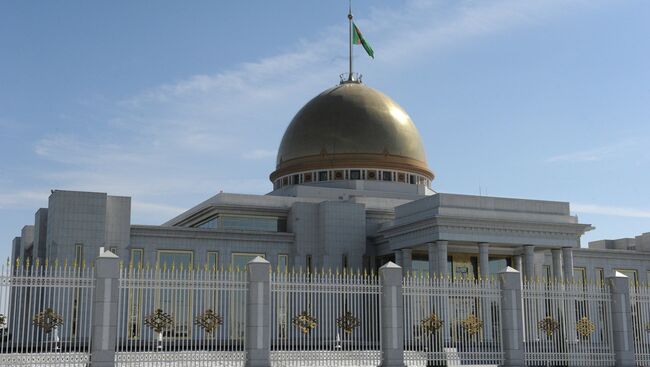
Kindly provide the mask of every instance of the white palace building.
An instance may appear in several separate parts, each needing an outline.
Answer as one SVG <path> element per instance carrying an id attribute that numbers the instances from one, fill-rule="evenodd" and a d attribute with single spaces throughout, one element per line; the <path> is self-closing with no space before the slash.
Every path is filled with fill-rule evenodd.
<path id="1" fill-rule="evenodd" d="M 391 260 L 406 269 L 464 276 L 486 276 L 511 265 L 528 278 L 570 278 L 602 280 L 607 274 L 619 271 L 640 282 L 650 281 L 650 233 L 631 238 L 591 242 L 588 248 L 580 248 L 580 236 L 594 228 L 571 214 L 569 202 L 437 193 L 432 188 L 434 175 L 427 162 L 423 140 L 409 115 L 391 98 L 357 80 L 347 80 L 322 92 L 300 109 L 289 125 L 279 146 L 275 170 L 269 175 L 274 190 L 265 195 L 219 193 L 158 226 L 131 224 L 131 198 L 102 193 L 53 190 L 47 207 L 36 210 L 34 224 L 26 225 L 13 241 L 13 259 L 55 259 L 81 262 L 94 260 L 101 246 L 110 249 L 126 263 L 140 264 L 203 263 L 220 266 L 233 264 L 241 267 L 256 256 L 265 257 L 274 267 L 311 269 L 332 268 L 374 269 Z"/>

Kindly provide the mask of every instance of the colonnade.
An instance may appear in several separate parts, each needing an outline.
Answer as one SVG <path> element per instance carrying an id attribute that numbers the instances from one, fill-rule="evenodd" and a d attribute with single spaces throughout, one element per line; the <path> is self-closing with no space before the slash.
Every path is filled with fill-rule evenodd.
<path id="1" fill-rule="evenodd" d="M 573 272 L 573 247 L 551 248 L 552 260 L 552 277 L 559 279 L 572 279 L 574 275 Z M 429 272 L 431 274 L 440 274 L 444 276 L 448 275 L 449 270 L 447 265 L 448 253 L 448 241 L 443 240 L 427 243 Z M 524 279 L 533 279 L 546 275 L 537 273 L 535 263 L 535 245 L 522 245 L 521 255 L 515 255 L 513 267 L 522 272 Z M 484 242 L 477 243 L 478 251 L 479 275 L 482 277 L 489 277 L 489 259 L 490 243 Z M 411 248 L 404 248 L 395 252 L 395 262 L 401 266 L 406 270 L 412 269 L 413 254 Z"/>

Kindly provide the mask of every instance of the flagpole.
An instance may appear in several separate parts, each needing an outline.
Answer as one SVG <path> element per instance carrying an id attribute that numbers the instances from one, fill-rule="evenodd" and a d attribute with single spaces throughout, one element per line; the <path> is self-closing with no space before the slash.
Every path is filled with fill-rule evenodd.
<path id="1" fill-rule="evenodd" d="M 353 23 L 352 21 L 353 17 L 351 9 L 351 0 L 349 0 L 349 12 L 348 16 L 349 22 L 349 72 L 348 81 L 353 81 L 353 75 L 352 73 L 353 67 L 352 42 L 352 31 Z"/>

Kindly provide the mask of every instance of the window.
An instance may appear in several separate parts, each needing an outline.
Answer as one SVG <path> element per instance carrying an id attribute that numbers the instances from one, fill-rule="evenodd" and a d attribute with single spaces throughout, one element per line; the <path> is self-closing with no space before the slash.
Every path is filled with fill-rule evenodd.
<path id="1" fill-rule="evenodd" d="M 162 310 L 175 316 L 176 324 L 175 328 L 165 332 L 165 337 L 178 338 L 189 338 L 193 323 L 191 309 L 192 311 L 192 291 L 189 289 L 177 289 L 163 288 L 157 291 L 156 297 Z M 188 269 L 189 265 L 193 263 L 193 251 L 171 250 L 158 250 L 157 261 L 160 267 L 168 272 L 172 269 L 179 272 L 181 268 Z"/>
<path id="2" fill-rule="evenodd" d="M 238 230 L 265 231 L 274 232 L 286 232 L 286 218 L 256 216 L 234 215 L 220 215 L 203 222 L 195 227 L 202 228 L 215 229 Z"/>
<path id="3" fill-rule="evenodd" d="M 313 270 L 312 265 L 312 257 L 311 255 L 307 255 L 306 258 L 306 271 L 311 274 Z"/>
<path id="4" fill-rule="evenodd" d="M 388 171 L 383 171 L 382 174 L 382 180 L 387 181 L 392 181 L 392 172 Z"/>
<path id="5" fill-rule="evenodd" d="M 602 268 L 595 268 L 595 272 L 596 280 L 597 284 L 601 285 L 604 284 L 605 281 L 604 276 L 604 269 Z"/>
<path id="6" fill-rule="evenodd" d="M 140 337 L 140 332 L 142 313 L 141 307 L 143 300 L 143 296 L 142 289 L 129 289 L 128 294 L 128 338 L 132 339 L 136 339 Z M 130 257 L 129 268 L 137 271 L 142 269 L 143 255 L 143 249 L 130 249 Z"/>
<path id="7" fill-rule="evenodd" d="M 342 268 L 343 270 L 347 270 L 348 268 L 348 258 L 347 254 L 343 254 L 342 257 Z"/>
<path id="8" fill-rule="evenodd" d="M 265 254 L 259 253 L 233 253 L 231 259 L 231 263 L 234 269 L 238 268 L 241 270 L 245 270 L 248 263 L 255 258 L 259 256 L 260 257 L 265 258 Z"/>
<path id="9" fill-rule="evenodd" d="M 293 175 L 293 184 L 299 184 L 300 182 L 300 175 L 296 174 L 297 175 Z"/>
<path id="10" fill-rule="evenodd" d="M 319 181 L 327 181 L 328 177 L 328 172 L 326 171 L 319 171 L 318 174 Z"/>
<path id="11" fill-rule="evenodd" d="M 351 170 L 350 173 L 350 179 L 353 180 L 360 180 L 361 178 L 361 171 L 359 170 Z"/>
<path id="12" fill-rule="evenodd" d="M 75 287 L 74 292 L 73 304 L 72 315 L 72 324 L 71 331 L 73 336 L 77 335 L 78 324 L 78 320 L 79 314 L 78 315 L 80 300 L 80 289 Z M 80 273 L 83 263 L 83 244 L 77 243 L 79 244 L 75 244 L 75 255 L 74 264 Z"/>
<path id="13" fill-rule="evenodd" d="M 574 267 L 574 277 L 575 281 L 583 284 L 587 284 L 586 269 L 587 268 L 581 267 Z"/>
<path id="14" fill-rule="evenodd" d="M 208 251 L 207 254 L 207 263 L 208 269 L 215 270 L 219 269 L 219 253 L 215 251 Z"/>
<path id="15" fill-rule="evenodd" d="M 544 265 L 542 266 L 542 270 L 543 278 L 547 281 L 545 282 L 549 283 L 553 282 L 553 274 L 551 268 L 552 267 L 548 265 Z"/>
<path id="16" fill-rule="evenodd" d="M 415 176 L 413 175 L 409 175 L 409 183 L 411 184 L 415 184 Z"/>

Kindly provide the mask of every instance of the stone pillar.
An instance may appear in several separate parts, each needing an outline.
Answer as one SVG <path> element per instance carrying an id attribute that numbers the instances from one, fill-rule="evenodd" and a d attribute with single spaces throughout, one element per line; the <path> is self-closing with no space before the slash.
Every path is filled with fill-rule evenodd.
<path id="1" fill-rule="evenodd" d="M 381 282 L 381 330 L 382 334 L 381 343 L 381 347 L 382 353 L 380 367 L 405 367 L 404 360 L 404 330 L 403 319 L 404 315 L 403 304 L 402 277 L 402 268 L 390 261 L 379 269 L 379 274 Z"/>
<path id="2" fill-rule="evenodd" d="M 563 274 L 566 280 L 570 280 L 574 278 L 573 267 L 573 247 L 562 247 L 562 262 Z"/>
<path id="3" fill-rule="evenodd" d="M 438 268 L 437 253 L 436 244 L 434 243 L 429 243 L 427 244 L 428 252 L 428 259 L 429 273 L 432 278 L 434 274 L 439 274 Z"/>
<path id="4" fill-rule="evenodd" d="M 524 251 L 523 260 L 524 275 L 524 279 L 530 281 L 534 280 L 535 276 L 535 261 L 534 246 L 530 245 L 524 245 L 523 247 Z"/>
<path id="5" fill-rule="evenodd" d="M 616 366 L 635 366 L 635 351 L 631 307 L 629 295 L 630 295 L 630 279 L 620 272 L 616 272 L 613 276 L 606 278 L 610 286 L 613 341 Z"/>
<path id="6" fill-rule="evenodd" d="M 95 287 L 93 295 L 92 316 L 92 322 L 91 365 L 94 367 L 113 367 L 115 364 L 115 360 L 117 333 L 117 317 L 119 293 L 119 259 L 117 255 L 100 248 L 100 252 L 99 256 L 95 261 Z"/>
<path id="7" fill-rule="evenodd" d="M 268 261 L 260 257 L 257 257 L 248 263 L 248 287 L 246 307 L 246 333 L 245 344 L 246 358 L 245 367 L 270 367 L 270 325 L 271 321 L 270 302 L 271 295 L 270 286 L 270 275 L 271 267 Z"/>
<path id="8" fill-rule="evenodd" d="M 500 305 L 502 321 L 501 325 L 501 329 L 504 357 L 504 367 L 514 367 L 525 366 L 524 359 L 524 332 L 521 281 L 521 276 L 520 272 L 510 267 L 508 267 L 499 273 L 499 277 L 501 288 L 501 301 Z"/>
<path id="9" fill-rule="evenodd" d="M 437 256 L 438 263 L 437 268 L 438 266 L 438 273 L 444 276 L 448 275 L 447 260 L 448 255 L 447 254 L 448 245 L 448 241 L 438 240 L 440 241 L 436 241 L 437 253 L 436 258 Z"/>
<path id="10" fill-rule="evenodd" d="M 562 250 L 560 249 L 553 249 L 551 250 L 552 258 L 552 276 L 557 280 L 561 280 L 564 278 L 563 274 L 562 254 Z"/>
<path id="11" fill-rule="evenodd" d="M 478 243 L 479 253 L 479 259 L 480 277 L 486 280 L 489 276 L 489 243 Z"/>
<path id="12" fill-rule="evenodd" d="M 406 249 L 406 248 L 401 250 L 402 256 L 402 264 L 400 264 L 405 272 L 407 271 L 411 271 L 412 269 L 412 249 Z"/>
<path id="13" fill-rule="evenodd" d="M 514 258 L 514 268 L 520 272 L 524 271 L 523 270 L 523 259 L 522 255 L 515 255 Z"/>
<path id="14" fill-rule="evenodd" d="M 394 252 L 395 261 L 396 265 L 397 263 L 400 267 L 403 266 L 403 256 L 402 251 L 399 250 Z"/>

